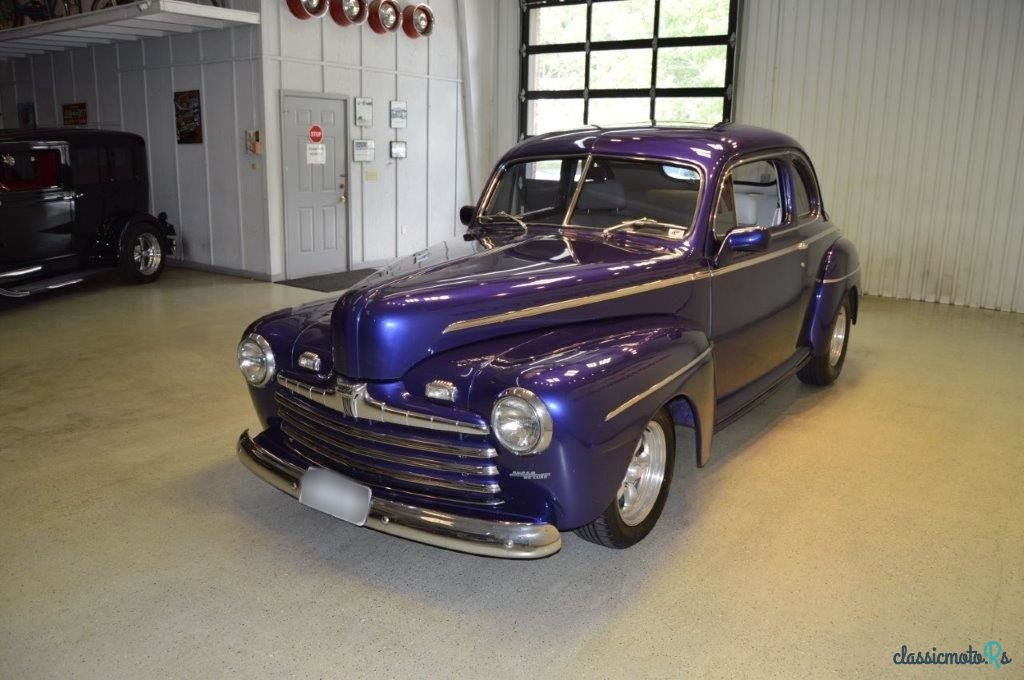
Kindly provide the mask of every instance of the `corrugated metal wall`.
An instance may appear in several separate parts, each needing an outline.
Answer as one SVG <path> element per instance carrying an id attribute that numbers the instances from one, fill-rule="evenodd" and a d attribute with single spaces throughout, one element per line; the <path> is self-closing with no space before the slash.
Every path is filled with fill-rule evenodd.
<path id="1" fill-rule="evenodd" d="M 864 293 L 1024 312 L 1024 14 L 1024 1 L 1012 0 L 746 0 L 742 18 L 736 120 L 778 129 L 799 139 L 817 165 L 826 207 L 857 245 L 862 255 Z"/>

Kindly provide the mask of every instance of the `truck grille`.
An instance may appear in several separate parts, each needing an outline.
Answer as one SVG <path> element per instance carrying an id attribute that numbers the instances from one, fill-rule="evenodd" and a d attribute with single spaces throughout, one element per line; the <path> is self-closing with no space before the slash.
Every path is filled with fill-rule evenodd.
<path id="1" fill-rule="evenodd" d="M 355 418 L 327 410 L 291 392 L 278 391 L 275 395 L 285 445 L 312 464 L 337 470 L 372 487 L 416 498 L 490 506 L 501 504 L 498 469 L 494 462 L 497 453 L 484 437 L 427 431 Z"/>

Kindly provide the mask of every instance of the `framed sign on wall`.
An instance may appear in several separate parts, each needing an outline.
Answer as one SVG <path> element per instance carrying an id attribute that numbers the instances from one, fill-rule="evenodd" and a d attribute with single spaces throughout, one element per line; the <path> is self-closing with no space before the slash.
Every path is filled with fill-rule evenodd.
<path id="1" fill-rule="evenodd" d="M 175 121 L 177 136 L 177 143 L 182 144 L 201 144 L 203 140 L 200 95 L 200 90 L 174 92 Z"/>
<path id="2" fill-rule="evenodd" d="M 62 121 L 64 126 L 82 126 L 87 124 L 87 104 L 84 102 L 62 104 Z"/>

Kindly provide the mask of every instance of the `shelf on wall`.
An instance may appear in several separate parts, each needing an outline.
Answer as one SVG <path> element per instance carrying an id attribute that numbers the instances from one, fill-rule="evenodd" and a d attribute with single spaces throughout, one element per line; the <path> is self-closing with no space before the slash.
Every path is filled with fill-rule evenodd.
<path id="1" fill-rule="evenodd" d="M 142 0 L 141 2 L 73 15 L 15 28 L 0 30 L 0 58 L 22 57 L 96 45 L 139 40 L 146 38 L 227 28 L 233 26 L 260 24 L 259 12 L 230 9 L 180 0 Z"/>

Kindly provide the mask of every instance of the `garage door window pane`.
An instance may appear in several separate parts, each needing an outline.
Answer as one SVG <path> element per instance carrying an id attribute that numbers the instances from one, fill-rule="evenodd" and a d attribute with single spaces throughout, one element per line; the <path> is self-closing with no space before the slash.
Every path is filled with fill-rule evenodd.
<path id="1" fill-rule="evenodd" d="M 654 0 L 624 0 L 620 2 L 601 2 L 593 4 L 591 37 L 591 41 L 600 41 L 638 39 L 648 39 L 653 36 Z"/>
<path id="2" fill-rule="evenodd" d="M 704 98 L 657 98 L 655 106 L 655 113 L 656 121 L 660 123 L 669 123 L 673 122 L 705 124 L 711 125 L 722 121 L 724 114 L 722 98 L 714 97 Z"/>
<path id="3" fill-rule="evenodd" d="M 590 89 L 650 88 L 652 53 L 650 49 L 630 49 L 632 50 L 595 51 L 591 52 Z"/>
<path id="4" fill-rule="evenodd" d="M 546 7 L 530 10 L 530 21 L 531 37 L 530 44 L 537 45 L 565 43 L 584 42 L 586 38 L 586 4 Z"/>
<path id="5" fill-rule="evenodd" d="M 724 35 L 728 33 L 728 22 L 729 4 L 728 0 L 661 0 L 659 19 L 659 37 L 666 37 Z"/>
<path id="6" fill-rule="evenodd" d="M 541 99 L 528 102 L 527 111 L 528 124 L 527 129 L 530 135 L 556 131 L 583 127 L 583 99 L 555 99 L 547 100 Z"/>
<path id="7" fill-rule="evenodd" d="M 650 99 L 644 98 L 590 99 L 589 123 L 602 126 L 639 123 L 648 124 L 650 120 L 649 115 Z"/>
<path id="8" fill-rule="evenodd" d="M 723 45 L 689 47 L 665 48 L 658 49 L 657 88 L 673 87 L 721 87 L 725 86 L 727 48 Z"/>
<path id="9" fill-rule="evenodd" d="M 535 90 L 584 90 L 585 70 L 585 53 L 578 53 L 558 53 L 531 55 L 528 62 L 529 74 L 529 88 Z"/>

